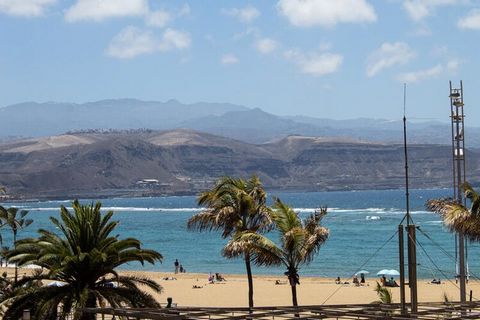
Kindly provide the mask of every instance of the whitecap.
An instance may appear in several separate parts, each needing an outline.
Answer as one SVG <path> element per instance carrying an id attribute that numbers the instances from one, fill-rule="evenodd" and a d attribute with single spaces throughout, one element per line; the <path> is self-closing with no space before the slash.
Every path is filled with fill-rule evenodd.
<path id="1" fill-rule="evenodd" d="M 191 208 L 171 208 L 139 207 L 120 207 L 111 206 L 107 207 L 102 207 L 101 210 L 103 211 L 126 212 L 198 212 L 204 210 L 204 208 L 197 208 L 199 207 Z M 23 207 L 23 209 L 31 211 L 58 211 L 60 207 Z M 73 210 L 73 207 L 65 207 L 69 210 Z"/>
<path id="2" fill-rule="evenodd" d="M 441 224 L 444 222 L 441 220 L 436 220 L 432 221 L 428 221 L 421 223 L 423 224 L 436 225 Z"/>

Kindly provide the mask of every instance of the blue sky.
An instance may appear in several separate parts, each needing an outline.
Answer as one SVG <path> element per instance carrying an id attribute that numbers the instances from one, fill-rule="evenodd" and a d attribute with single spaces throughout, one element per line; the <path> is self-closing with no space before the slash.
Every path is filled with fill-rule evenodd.
<path id="1" fill-rule="evenodd" d="M 431 119 L 449 121 L 448 80 L 464 80 L 467 123 L 477 126 L 476 120 L 480 119 L 480 64 L 478 57 L 480 46 L 480 1 L 468 0 L 285 0 L 239 1 L 197 0 L 193 1 L 155 0 L 0 0 L 0 106 L 26 101 L 55 101 L 84 102 L 110 98 L 133 98 L 164 101 L 172 98 L 188 103 L 202 101 L 235 103 L 281 115 L 303 115 L 339 119 L 363 117 L 397 119 L 403 115 L 403 82 L 408 84 L 408 114 L 411 119 Z"/>

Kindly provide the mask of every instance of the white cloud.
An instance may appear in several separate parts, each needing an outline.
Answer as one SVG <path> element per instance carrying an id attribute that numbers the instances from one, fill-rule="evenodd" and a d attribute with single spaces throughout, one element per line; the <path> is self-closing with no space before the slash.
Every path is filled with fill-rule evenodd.
<path id="1" fill-rule="evenodd" d="M 366 72 L 368 77 L 372 77 L 374 76 L 384 69 L 397 65 L 404 64 L 411 60 L 415 55 L 413 51 L 409 46 L 409 45 L 403 42 L 398 42 L 392 43 L 384 42 L 380 47 L 370 54 L 367 64 L 367 68 Z"/>
<path id="2" fill-rule="evenodd" d="M 176 12 L 170 12 L 166 10 L 162 9 L 155 11 L 150 11 L 146 12 L 145 17 L 145 22 L 147 26 L 152 27 L 164 28 L 175 19 L 178 18 L 183 17 L 191 13 L 191 9 L 188 4 L 184 4 L 183 6 L 179 8 Z"/>
<path id="3" fill-rule="evenodd" d="M 229 65 L 236 64 L 240 61 L 239 60 L 234 54 L 226 54 L 222 56 L 220 60 L 221 64 L 225 65 Z"/>
<path id="4" fill-rule="evenodd" d="M 412 83 L 417 82 L 431 78 L 433 78 L 439 75 L 443 72 L 443 66 L 439 64 L 431 68 L 412 72 L 403 73 L 398 75 L 397 78 L 398 81 L 408 83 Z"/>
<path id="5" fill-rule="evenodd" d="M 153 53 L 156 49 L 156 44 L 157 42 L 152 33 L 148 31 L 144 31 L 136 27 L 130 26 L 124 29 L 112 39 L 107 49 L 107 54 L 115 58 L 126 59 L 135 57 L 142 54 Z"/>
<path id="6" fill-rule="evenodd" d="M 437 7 L 451 5 L 456 4 L 459 0 L 405 0 L 403 3 L 403 7 L 407 12 L 411 19 L 418 22 L 433 14 Z"/>
<path id="7" fill-rule="evenodd" d="M 469 29 L 480 30 L 480 9 L 473 9 L 464 17 L 459 20 L 457 24 L 459 28 L 464 29 Z"/>
<path id="8" fill-rule="evenodd" d="M 332 49 L 332 44 L 330 42 L 324 41 L 319 44 L 318 49 L 320 51 L 328 51 Z"/>
<path id="9" fill-rule="evenodd" d="M 115 17 L 138 16 L 142 16 L 148 13 L 149 9 L 147 0 L 78 0 L 75 4 L 66 11 L 65 18 L 67 22 L 74 22 L 86 20 L 101 21 L 110 18 Z"/>
<path id="10" fill-rule="evenodd" d="M 226 15 L 234 17 L 240 20 L 241 22 L 246 23 L 250 23 L 254 20 L 260 16 L 260 11 L 254 7 L 250 5 L 243 8 L 222 9 L 222 13 Z"/>
<path id="11" fill-rule="evenodd" d="M 181 17 L 184 16 L 189 15 L 191 12 L 191 8 L 188 4 L 184 4 L 178 11 L 177 16 Z"/>
<path id="12" fill-rule="evenodd" d="M 446 65 L 446 70 L 450 72 L 456 72 L 462 63 L 462 61 L 457 59 L 451 59 L 453 60 L 449 60 Z"/>
<path id="13" fill-rule="evenodd" d="M 248 27 L 247 29 L 241 32 L 234 34 L 233 37 L 234 40 L 237 40 L 245 38 L 252 36 L 255 37 L 260 37 L 260 32 L 258 28 L 254 27 Z"/>
<path id="14" fill-rule="evenodd" d="M 367 0 L 279 0 L 277 4 L 278 9 L 282 15 L 286 16 L 290 23 L 295 26 L 304 27 L 316 26 L 331 27 L 339 23 L 351 23 L 376 22 L 377 18 L 374 8 Z"/>
<path id="15" fill-rule="evenodd" d="M 426 69 L 410 72 L 403 73 L 399 74 L 396 78 L 398 81 L 406 83 L 412 83 L 430 79 L 435 78 L 445 73 L 452 73 L 457 71 L 461 63 L 460 60 L 453 59 L 444 64 L 438 64 L 433 67 Z"/>
<path id="16" fill-rule="evenodd" d="M 415 36 L 423 37 L 432 35 L 432 31 L 430 28 L 430 27 L 423 23 L 419 23 L 421 24 L 418 24 L 416 29 L 414 30 L 412 34 Z"/>
<path id="17" fill-rule="evenodd" d="M 57 0 L 0 0 L 0 12 L 5 14 L 14 16 L 35 17 L 44 15 L 46 8 L 55 4 L 56 4 Z"/>
<path id="18" fill-rule="evenodd" d="M 171 29 L 166 29 L 161 38 L 157 39 L 151 31 L 145 31 L 139 28 L 133 26 L 129 26 L 124 29 L 112 39 L 106 51 L 106 54 L 113 57 L 121 59 L 129 59 L 144 54 L 150 54 L 156 52 L 161 52 L 185 49 L 189 47 L 191 42 L 189 34 L 184 32 Z"/>
<path id="19" fill-rule="evenodd" d="M 163 10 L 159 10 L 157 11 L 152 11 L 147 14 L 145 18 L 145 22 L 148 26 L 153 27 L 157 27 L 162 28 L 166 26 L 172 19 L 172 18 L 171 14 L 167 11 Z"/>
<path id="20" fill-rule="evenodd" d="M 335 54 L 326 52 L 316 52 L 304 53 L 296 49 L 292 49 L 285 52 L 284 54 L 287 59 L 294 62 L 300 69 L 302 73 L 311 75 L 316 76 L 322 76 L 333 73 L 337 71 L 341 65 L 343 61 L 343 56 L 339 54 Z"/>
<path id="21" fill-rule="evenodd" d="M 258 52 L 262 53 L 263 54 L 267 54 L 271 53 L 276 50 L 279 46 L 278 42 L 270 38 L 260 38 L 262 39 L 257 39 L 254 44 L 254 46 Z"/>
<path id="22" fill-rule="evenodd" d="M 162 38 L 159 44 L 158 48 L 160 51 L 181 50 L 189 48 L 191 44 L 191 38 L 189 33 L 182 31 L 174 30 L 176 29 L 167 28 L 163 34 Z"/>

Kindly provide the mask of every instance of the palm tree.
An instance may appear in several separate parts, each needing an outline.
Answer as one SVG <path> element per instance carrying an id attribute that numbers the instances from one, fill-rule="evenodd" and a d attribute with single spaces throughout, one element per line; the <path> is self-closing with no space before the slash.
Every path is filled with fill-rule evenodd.
<path id="1" fill-rule="evenodd" d="M 294 307 L 298 306 L 296 286 L 300 284 L 298 271 L 302 265 L 310 263 L 328 238 L 329 234 L 329 230 L 321 225 L 321 221 L 327 212 L 327 208 L 321 208 L 302 222 L 297 213 L 287 205 L 283 203 L 280 199 L 276 199 L 272 216 L 273 221 L 280 234 L 281 245 L 279 246 L 265 236 L 255 233 L 245 232 L 239 236 L 242 240 L 247 241 L 251 244 L 253 261 L 258 265 L 263 266 L 282 265 L 287 268 L 285 274 L 288 278 L 292 294 L 292 302 Z"/>
<path id="2" fill-rule="evenodd" d="M 460 232 L 473 241 L 480 241 L 480 195 L 466 182 L 462 187 L 466 198 L 470 200 L 471 204 L 470 208 L 465 207 L 464 205 L 450 198 L 436 199 L 429 200 L 426 205 L 428 209 L 441 215 L 445 224 L 453 231 Z"/>
<path id="3" fill-rule="evenodd" d="M 57 234 L 40 228 L 39 237 L 19 240 L 16 248 L 9 254 L 9 258 L 21 265 L 36 264 L 45 270 L 39 275 L 21 278 L 16 287 L 21 288 L 23 283 L 35 280 L 52 281 L 55 285 L 42 286 L 20 291 L 14 298 L 4 316 L 8 319 L 17 319 L 23 309 L 33 309 L 34 319 L 52 319 L 60 309 L 60 319 L 64 319 L 69 314 L 74 313 L 74 319 L 86 320 L 95 319 L 94 315 L 83 312 L 84 308 L 91 308 L 108 305 L 112 307 L 126 306 L 137 307 L 160 307 L 153 296 L 141 290 L 138 285 L 145 286 L 157 293 L 161 291 L 161 285 L 145 277 L 119 275 L 116 270 L 119 266 L 136 261 L 142 264 L 146 262 L 153 264 L 157 261 L 162 261 L 162 255 L 157 251 L 142 249 L 140 241 L 133 238 L 119 239 L 118 235 L 111 235 L 119 221 L 110 221 L 113 215 L 112 210 L 102 215 L 100 202 L 89 205 L 82 205 L 77 201 L 73 201 L 73 214 L 62 205 L 59 220 L 50 216 L 51 221 L 57 230 Z"/>
<path id="4" fill-rule="evenodd" d="M 379 298 L 379 300 L 372 303 L 376 303 L 389 304 L 393 303 L 393 298 L 391 290 L 390 290 L 387 288 L 380 285 L 380 283 L 376 282 L 376 286 L 374 290 Z"/>
<path id="5" fill-rule="evenodd" d="M 221 253 L 228 258 L 243 256 L 246 268 L 248 281 L 248 293 L 249 307 L 253 309 L 253 281 L 251 267 L 251 256 L 248 241 L 239 241 L 239 237 L 235 237 L 236 234 L 247 231 L 254 233 L 267 231 L 271 229 L 272 222 L 270 216 L 270 210 L 266 204 L 266 193 L 258 177 L 252 176 L 248 181 L 240 178 L 222 177 L 212 189 L 200 194 L 197 200 L 199 205 L 206 206 L 205 210 L 191 217 L 188 222 L 188 228 L 192 230 L 205 231 L 222 230 L 222 237 L 232 239 L 225 247 Z"/>
<path id="6" fill-rule="evenodd" d="M 20 213 L 18 208 L 13 207 L 6 209 L 0 205 L 0 219 L 3 223 L 2 226 L 8 226 L 12 230 L 13 236 L 13 247 L 15 248 L 17 240 L 18 231 L 30 225 L 34 221 L 31 219 L 25 219 L 25 217 L 29 212 L 25 210 L 21 210 Z M 15 263 L 15 283 L 18 279 L 18 268 Z"/>

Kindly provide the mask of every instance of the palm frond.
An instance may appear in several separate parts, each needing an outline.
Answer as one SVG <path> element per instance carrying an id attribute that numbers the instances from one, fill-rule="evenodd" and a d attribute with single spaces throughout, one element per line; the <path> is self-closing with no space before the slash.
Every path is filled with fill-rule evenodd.
<path id="1" fill-rule="evenodd" d="M 435 199 L 427 201 L 426 205 L 427 209 L 436 213 L 440 214 L 445 225 L 451 229 L 452 231 L 464 233 L 466 237 L 473 241 L 480 241 L 480 215 L 474 210 L 478 210 L 479 202 L 479 196 L 469 185 L 465 185 L 465 194 L 472 202 L 472 207 L 469 209 L 463 205 L 449 198 Z"/>
<path id="2" fill-rule="evenodd" d="M 385 304 L 389 304 L 393 303 L 393 299 L 392 292 L 387 288 L 380 285 L 380 283 L 376 282 L 375 292 L 376 292 L 379 298 L 379 302 Z"/>
<path id="3" fill-rule="evenodd" d="M 252 258 L 254 263 L 260 266 L 268 266 L 275 265 L 286 264 L 286 261 L 284 253 L 275 243 L 266 237 L 266 236 L 251 232 L 245 232 L 238 235 L 238 239 L 237 241 L 241 242 L 248 243 L 249 252 Z"/>

